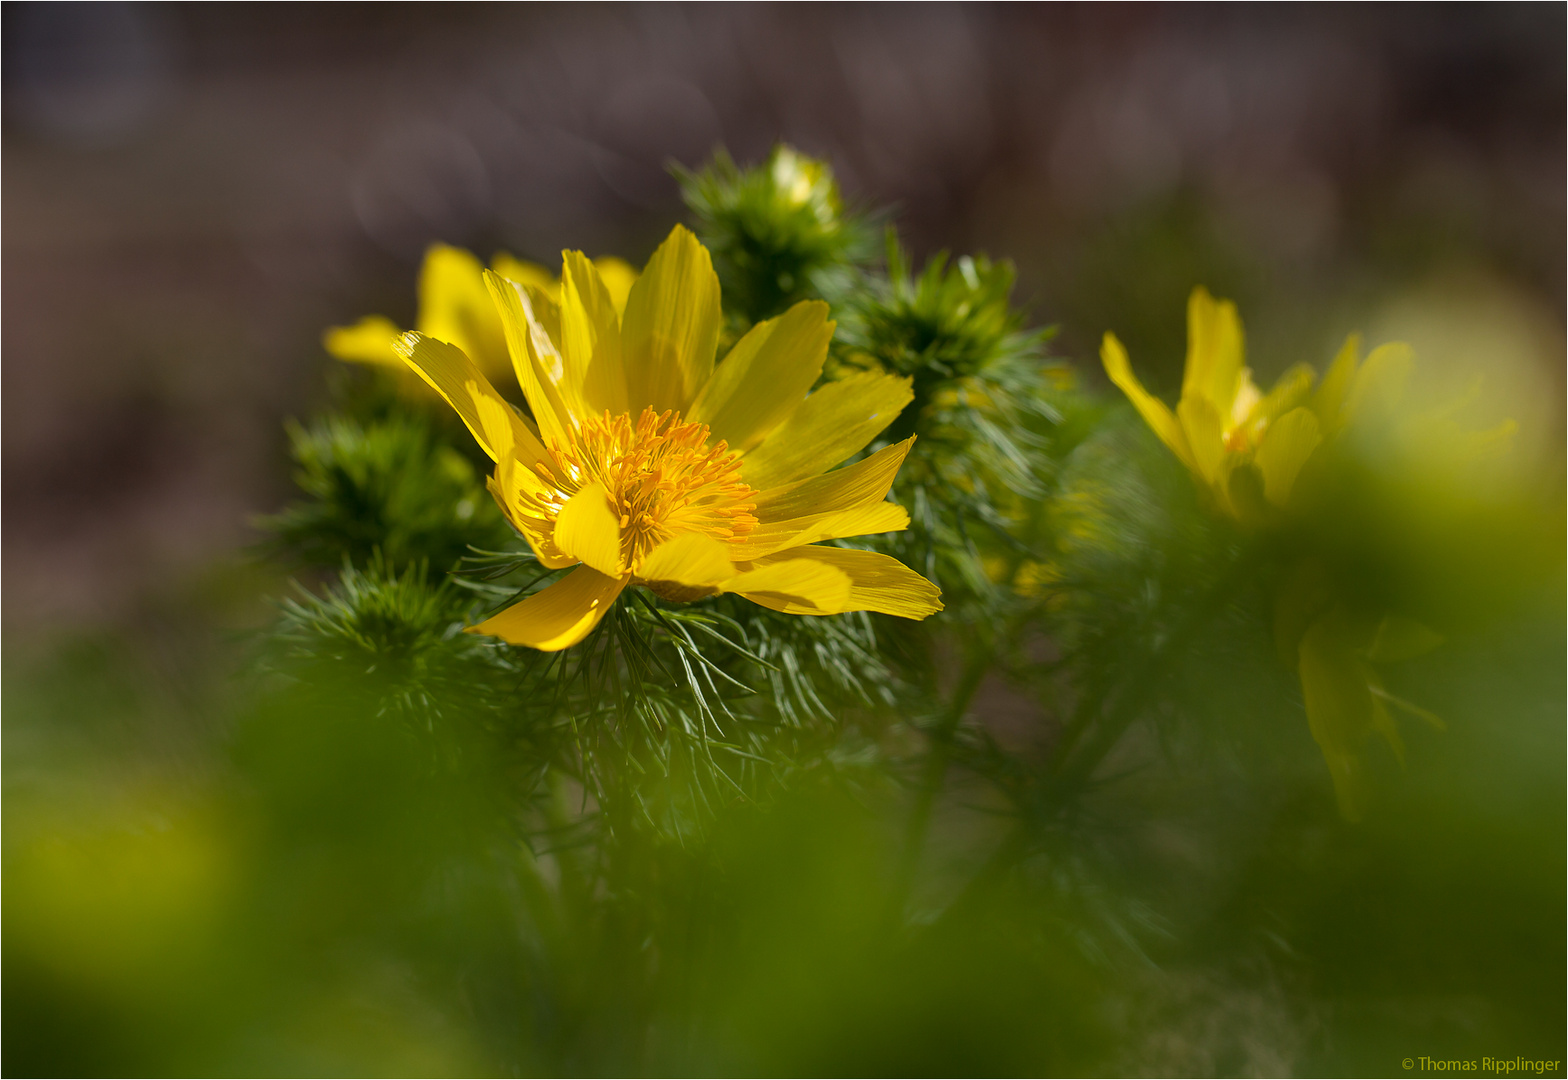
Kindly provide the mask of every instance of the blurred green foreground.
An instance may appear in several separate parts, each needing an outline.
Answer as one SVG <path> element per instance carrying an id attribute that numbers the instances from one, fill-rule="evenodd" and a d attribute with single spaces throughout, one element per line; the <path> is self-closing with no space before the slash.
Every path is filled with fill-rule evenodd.
<path id="1" fill-rule="evenodd" d="M 487 497 L 484 459 L 448 410 L 398 374 L 338 365 L 332 413 L 291 431 L 300 500 L 268 521 L 265 552 L 206 572 L 151 616 L 157 632 L 85 636 L 45 650 L 8 642 L 5 677 L 3 1066 L 9 1074 L 1401 1075 L 1400 1059 L 1564 1058 L 1565 947 L 1563 498 L 1561 451 L 1527 430 L 1481 446 L 1513 410 L 1464 368 L 1416 367 L 1380 425 L 1347 435 L 1298 482 L 1301 499 L 1246 515 L 1234 484 L 1216 499 L 1086 361 L 1067 367 L 1010 305 L 1011 268 L 982 258 L 936 259 L 919 273 L 871 217 L 844 207 L 827 167 L 782 150 L 751 171 L 720 159 L 682 184 L 725 291 L 725 343 L 801 298 L 827 299 L 839 324 L 826 379 L 876 368 L 911 377 L 916 398 L 882 438 L 920 437 L 894 491 L 913 526 L 874 543 L 942 585 L 947 611 L 921 624 L 865 615 L 789 618 L 724 598 L 687 606 L 626 598 L 591 640 L 555 657 L 460 633 L 541 575 Z M 1396 611 L 1442 644 L 1359 661 L 1398 729 L 1343 734 L 1359 802 L 1338 791 L 1281 619 L 1298 567 L 1322 572 L 1350 623 Z M 1330 354 L 1252 360 L 1274 376 L 1298 358 L 1327 369 Z M 1174 404 L 1177 367 L 1146 382 Z"/>

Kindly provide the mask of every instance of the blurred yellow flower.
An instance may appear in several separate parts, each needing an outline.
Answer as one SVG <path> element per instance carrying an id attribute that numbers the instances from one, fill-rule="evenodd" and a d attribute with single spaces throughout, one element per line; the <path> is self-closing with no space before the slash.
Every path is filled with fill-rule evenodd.
<path id="1" fill-rule="evenodd" d="M 1192 472 L 1217 508 L 1246 524 L 1268 523 L 1288 505 L 1303 467 L 1337 436 L 1372 440 L 1386 459 L 1408 459 L 1410 447 L 1422 446 L 1421 458 L 1443 461 L 1442 470 L 1452 474 L 1454 461 L 1484 454 L 1513 432 L 1511 421 L 1487 432 L 1461 432 L 1442 412 L 1426 416 L 1402 415 L 1402 400 L 1413 366 L 1412 351 L 1402 343 L 1383 344 L 1361 359 L 1359 335 L 1350 334 L 1314 391 L 1314 372 L 1304 364 L 1291 368 L 1266 395 L 1258 391 L 1245 364 L 1243 332 L 1233 303 L 1212 298 L 1201 286 L 1190 295 L 1188 318 L 1189 343 L 1180 401 L 1174 413 L 1144 388 L 1131 371 L 1126 351 L 1112 333 L 1105 336 L 1101 355 L 1106 371 L 1160 438 Z M 1275 639 L 1282 660 L 1299 676 L 1309 726 L 1328 766 L 1342 814 L 1353 821 L 1362 816 L 1367 798 L 1365 747 L 1374 732 L 1382 736 L 1402 760 L 1403 747 L 1391 705 L 1441 726 L 1436 715 L 1387 693 L 1375 665 L 1412 658 L 1437 646 L 1442 638 L 1423 624 L 1391 612 L 1363 609 L 1350 587 L 1335 582 L 1323 564 L 1309 557 L 1296 564 L 1275 600 Z"/>
<path id="2" fill-rule="evenodd" d="M 1180 398 L 1175 412 L 1146 390 L 1133 373 L 1126 350 L 1112 332 L 1105 335 L 1100 356 L 1108 377 L 1123 391 L 1153 431 L 1189 469 L 1217 508 L 1248 524 L 1263 523 L 1288 504 L 1303 466 L 1328 439 L 1364 417 L 1387 422 L 1401 397 L 1413 365 L 1412 351 L 1404 343 L 1386 343 L 1359 360 L 1360 335 L 1350 334 L 1314 392 L 1315 373 L 1309 365 L 1298 364 L 1289 369 L 1266 395 L 1256 386 L 1246 365 L 1242 324 L 1232 301 L 1215 299 L 1200 286 L 1190 294 L 1188 309 L 1188 347 Z"/>
<path id="3" fill-rule="evenodd" d="M 1188 346 L 1181 396 L 1175 412 L 1147 391 L 1133 374 L 1125 348 L 1112 333 L 1105 334 L 1100 355 L 1108 376 L 1128 397 L 1152 429 L 1198 479 L 1217 507 L 1244 521 L 1255 519 L 1267 504 L 1279 509 L 1285 505 L 1300 469 L 1324 437 L 1318 414 L 1306 404 L 1315 377 L 1310 367 L 1299 364 L 1287 371 L 1266 395 L 1259 390 L 1246 366 L 1242 327 L 1233 302 L 1215 299 L 1201 286 L 1191 293 L 1188 308 Z"/>
<path id="4" fill-rule="evenodd" d="M 819 546 L 818 541 L 899 530 L 908 525 L 908 512 L 884 499 L 913 438 L 829 474 L 824 471 L 865 447 L 911 400 L 910 380 L 873 371 L 828 384 L 808 396 L 822 369 L 833 328 L 826 303 L 807 300 L 749 330 L 715 366 L 721 317 L 719 284 L 708 253 L 689 231 L 678 225 L 631 287 L 622 310 L 599 268 L 578 252 L 565 253 L 558 301 L 543 287 L 490 271 L 484 275 L 532 421 L 516 414 L 461 347 L 420 332 L 403 335 L 398 354 L 455 408 L 497 467 L 489 485 L 500 506 L 545 566 L 575 571 L 471 629 L 542 650 L 561 650 L 585 638 L 628 584 L 642 585 L 664 598 L 683 602 L 727 592 L 790 614 L 822 614 L 867 610 L 919 619 L 941 609 L 938 588 L 894 559 L 874 552 Z"/>
<path id="5" fill-rule="evenodd" d="M 510 367 L 502 323 L 483 281 L 484 266 L 467 250 L 436 243 L 427 250 L 418 280 L 417 332 L 452 344 L 463 350 L 489 378 L 500 378 Z M 328 328 L 322 339 L 327 352 L 342 360 L 390 367 L 401 373 L 407 370 L 395 346 L 404 331 L 384 316 L 370 314 L 351 326 Z M 539 289 L 558 300 L 560 283 L 546 268 L 499 252 L 492 260 L 491 269 L 504 278 Z M 623 309 L 636 273 L 627 263 L 612 256 L 593 260 L 617 310 Z"/>

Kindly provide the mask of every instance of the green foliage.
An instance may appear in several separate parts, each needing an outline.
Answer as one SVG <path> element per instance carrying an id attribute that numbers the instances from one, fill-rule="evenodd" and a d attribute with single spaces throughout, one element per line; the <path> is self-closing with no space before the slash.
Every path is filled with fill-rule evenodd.
<path id="1" fill-rule="evenodd" d="M 886 666 L 870 619 L 861 613 L 802 621 L 728 598 L 707 606 L 667 603 L 634 589 L 578 648 L 550 655 L 487 641 L 480 647 L 508 688 L 499 721 L 532 740 L 546 767 L 578 784 L 596 807 L 588 816 L 669 837 L 687 837 L 707 831 L 717 808 L 735 802 L 768 802 L 800 774 L 861 768 L 839 751 L 840 719 L 891 701 L 897 685 Z M 553 576 L 527 554 L 492 553 L 470 557 L 456 577 L 485 609 L 500 609 L 549 584 Z"/>
<path id="2" fill-rule="evenodd" d="M 911 378 L 915 397 L 876 445 L 918 436 L 891 493 L 911 514 L 910 530 L 867 540 L 940 584 L 946 612 L 920 623 L 874 615 L 788 616 L 727 595 L 682 605 L 630 587 L 580 645 L 547 654 L 463 631 L 558 579 L 500 519 L 461 426 L 373 378 L 340 378 L 328 416 L 288 430 L 300 499 L 266 522 L 272 553 L 312 572 L 257 639 L 250 678 L 205 723 L 208 779 L 49 787 L 42 763 L 100 752 L 146 713 L 199 714 L 200 695 L 154 689 L 117 648 L 82 647 L 28 682 L 7 676 L 6 1027 L 12 1071 L 867 1074 L 1377 1072 L 1417 1050 L 1464 1056 L 1463 1039 L 1550 1057 L 1561 1030 L 1562 940 L 1562 802 L 1560 493 L 1499 496 L 1483 462 L 1462 486 L 1427 442 L 1358 442 L 1301 485 L 1312 497 L 1262 533 L 1213 511 L 1204 488 L 1122 401 L 1082 386 L 1013 303 L 1010 263 L 938 254 L 917 274 L 890 230 L 885 274 L 875 270 L 869 216 L 844 211 L 829 168 L 781 147 L 754 169 L 720 156 L 681 183 L 719 274 L 731 334 L 808 296 L 828 299 L 839 325 L 825 379 L 874 368 Z M 1288 654 L 1274 639 L 1281 583 L 1307 557 L 1334 568 L 1343 591 L 1413 608 L 1454 637 L 1441 654 L 1380 664 L 1381 691 L 1442 704 L 1450 732 L 1421 731 L 1366 764 L 1379 795 L 1364 827 L 1341 821 Z M 1454 1034 L 1454 1003 L 1481 1000 L 1471 1035 Z M 175 775 L 154 746 L 140 750 L 148 775 Z"/>
<path id="3" fill-rule="evenodd" d="M 1009 598 L 997 586 L 1028 554 L 1022 526 L 1047 493 L 1061 455 L 1080 434 L 1080 425 L 1067 423 L 1067 413 L 1081 410 L 1068 372 L 1044 354 L 1050 331 L 1025 331 L 1021 314 L 1009 304 L 1015 276 L 1010 264 L 965 256 L 949 266 L 946 254 L 934 257 L 916 278 L 895 236 L 888 233 L 888 279 L 867 278 L 846 303 L 835 350 L 841 370 L 876 367 L 912 378 L 913 400 L 882 436 L 884 443 L 919 435 L 913 451 L 894 486 L 894 499 L 910 509 L 910 531 L 890 537 L 882 547 L 943 585 L 946 605 L 966 621 L 977 619 L 976 603 L 991 618 L 999 617 Z"/>
<path id="4" fill-rule="evenodd" d="M 870 278 L 847 304 L 844 320 L 835 340 L 836 353 L 852 364 L 864 364 L 867 357 L 885 369 L 912 378 L 915 398 L 885 435 L 896 442 L 917 430 L 942 390 L 950 390 L 969 379 L 1007 389 L 1006 404 L 1024 412 L 1003 413 L 1007 428 L 1018 428 L 1025 414 L 1032 413 L 1053 421 L 1056 417 L 1043 398 L 1048 388 L 1039 370 L 1050 331 L 1023 331 L 1023 316 L 1009 304 L 1016 274 L 1010 262 L 993 263 L 983 256 L 963 256 L 949 266 L 946 252 L 932 258 L 917 278 L 912 275 L 907 256 L 891 229 L 887 236 L 888 278 Z"/>
<path id="5" fill-rule="evenodd" d="M 307 566 L 333 568 L 345 560 L 363 566 L 377 550 L 392 565 L 405 566 L 424 559 L 437 568 L 452 567 L 472 544 L 495 544 L 507 530 L 469 460 L 449 445 L 438 441 L 427 421 L 406 413 L 364 423 L 341 416 L 331 416 L 307 426 L 291 423 L 288 429 L 296 482 L 306 497 L 262 522 L 277 550 Z"/>
<path id="6" fill-rule="evenodd" d="M 852 269 L 875 255 L 874 231 L 865 216 L 846 210 L 830 167 L 781 144 L 758 168 L 741 169 L 722 150 L 702 170 L 678 172 L 683 198 L 696 217 L 696 233 L 711 253 L 720 281 L 726 310 L 740 329 L 779 314 L 797 301 L 816 297 L 834 302 L 848 290 Z"/>
<path id="7" fill-rule="evenodd" d="M 300 599 L 285 599 L 275 639 L 287 646 L 291 654 L 303 659 L 345 659 L 352 655 L 363 655 L 372 667 L 384 659 L 398 663 L 414 660 L 446 640 L 460 623 L 453 588 L 446 581 L 431 585 L 425 565 L 411 566 L 398 573 L 390 572 L 384 558 L 375 554 L 364 572 L 349 563 L 344 565 L 336 583 L 320 598 L 307 593 Z"/>

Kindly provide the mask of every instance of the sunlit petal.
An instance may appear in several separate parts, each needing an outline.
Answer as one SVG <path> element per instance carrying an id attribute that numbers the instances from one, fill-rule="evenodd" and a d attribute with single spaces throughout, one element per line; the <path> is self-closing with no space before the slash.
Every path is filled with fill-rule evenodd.
<path id="1" fill-rule="evenodd" d="M 909 525 L 909 513 L 899 504 L 879 501 L 837 511 L 777 522 L 762 523 L 731 544 L 735 560 L 752 560 L 794 547 L 826 540 L 901 531 Z"/>
<path id="2" fill-rule="evenodd" d="M 839 511 L 885 499 L 898 471 L 915 441 L 914 435 L 902 442 L 888 446 L 860 461 L 832 472 L 761 492 L 756 496 L 754 511 L 760 522 L 782 521 L 822 513 Z"/>
<path id="3" fill-rule="evenodd" d="M 828 305 L 819 301 L 802 301 L 781 316 L 757 324 L 737 342 L 701 390 L 689 413 L 692 420 L 708 424 L 715 439 L 724 439 L 733 450 L 746 451 L 755 447 L 799 406 L 821 372 L 835 324 L 827 319 Z"/>
<path id="4" fill-rule="evenodd" d="M 838 611 L 872 611 L 914 619 L 922 619 L 942 609 L 939 588 L 894 558 L 880 553 L 833 547 L 808 546 L 793 549 L 751 563 L 754 570 L 783 566 L 802 573 L 805 568 L 796 564 L 808 562 L 831 567 L 843 573 L 850 581 L 849 591 Z M 814 599 L 814 610 L 788 602 L 779 603 L 743 592 L 750 599 L 769 607 L 795 614 L 831 613 L 822 606 L 829 601 L 824 595 Z"/>
<path id="5" fill-rule="evenodd" d="M 763 443 L 743 458 L 743 475 L 750 485 L 762 491 L 821 474 L 860 450 L 898 416 L 914 395 L 909 379 L 878 372 L 863 372 L 829 383 L 810 395 Z"/>
<path id="6" fill-rule="evenodd" d="M 605 488 L 600 483 L 589 483 L 580 488 L 561 508 L 556 519 L 554 541 L 559 550 L 608 575 L 617 576 L 622 572 L 621 557 L 621 537 L 618 518 Z"/>
<path id="7" fill-rule="evenodd" d="M 584 414 L 612 413 L 616 415 L 627 412 L 627 380 L 623 368 L 620 320 L 612 298 L 593 263 L 578 251 L 563 252 L 560 309 L 561 328 L 559 342 L 565 364 L 564 379 L 568 403 L 576 398 Z"/>
<path id="8" fill-rule="evenodd" d="M 638 579 L 703 587 L 715 586 L 734 576 L 736 572 L 730 554 L 730 546 L 717 539 L 698 532 L 690 532 L 677 537 L 653 549 L 635 570 Z"/>
<path id="9" fill-rule="evenodd" d="M 559 334 L 559 314 L 542 293 L 527 286 L 513 282 L 493 272 L 486 272 L 485 281 L 502 322 L 515 374 L 538 424 L 541 436 L 546 443 L 556 445 L 568 439 L 574 426 L 571 410 L 561 388 L 564 377 L 564 366 L 557 342 L 551 333 Z"/>
<path id="10" fill-rule="evenodd" d="M 654 254 L 628 294 L 622 331 L 628 402 L 634 414 L 646 407 L 657 413 L 667 410 L 685 413 L 712 374 L 721 318 L 719 283 L 708 252 L 688 229 L 678 225 Z"/>
<path id="11" fill-rule="evenodd" d="M 452 405 L 486 453 L 494 460 L 499 456 L 485 428 L 485 418 L 480 414 L 479 401 L 486 399 L 499 403 L 507 416 L 515 451 L 530 461 L 543 461 L 546 457 L 544 448 L 463 352 L 451 344 L 410 332 L 398 340 L 397 348 L 410 367 Z"/>
<path id="12" fill-rule="evenodd" d="M 744 571 L 725 583 L 725 591 L 734 592 L 757 604 L 791 614 L 836 614 L 850 609 L 851 580 L 843 570 L 822 561 L 804 558 L 783 560 Z"/>
<path id="13" fill-rule="evenodd" d="M 580 642 L 601 620 L 627 583 L 624 579 L 605 575 L 587 566 L 581 566 L 559 581 L 471 628 L 469 632 L 499 637 L 511 643 L 548 651 L 558 651 Z"/>

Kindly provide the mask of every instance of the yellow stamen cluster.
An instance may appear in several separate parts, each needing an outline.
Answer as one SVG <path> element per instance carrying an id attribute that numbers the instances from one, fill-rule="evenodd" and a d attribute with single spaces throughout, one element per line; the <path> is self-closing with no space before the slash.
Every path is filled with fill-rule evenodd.
<path id="1" fill-rule="evenodd" d="M 622 559 L 626 566 L 635 566 L 657 545 L 685 532 L 700 532 L 726 541 L 744 535 L 756 526 L 754 490 L 740 479 L 740 458 L 722 440 L 710 447 L 708 425 L 682 421 L 678 413 L 643 410 L 634 425 L 629 414 L 596 416 L 584 420 L 569 445 L 553 444 L 547 448 L 556 466 L 555 477 L 560 484 L 551 516 L 583 485 L 597 481 L 608 492 L 621 529 Z"/>

